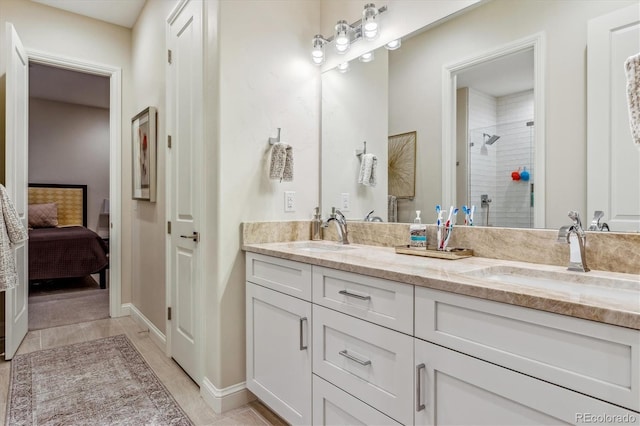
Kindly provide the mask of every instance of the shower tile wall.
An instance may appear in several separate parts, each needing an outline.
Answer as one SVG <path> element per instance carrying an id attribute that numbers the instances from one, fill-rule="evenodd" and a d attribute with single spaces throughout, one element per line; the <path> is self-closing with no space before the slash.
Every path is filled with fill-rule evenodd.
<path id="1" fill-rule="evenodd" d="M 470 87 L 469 92 L 469 117 L 470 141 L 475 145 L 470 148 L 470 167 L 473 178 L 469 180 L 470 204 L 475 204 L 477 209 L 476 224 L 486 225 L 486 209 L 482 209 L 480 203 L 480 194 L 488 194 L 492 201 L 490 205 L 489 225 L 509 227 L 530 227 L 533 223 L 533 211 L 529 189 L 534 177 L 532 166 L 533 153 L 532 149 L 533 127 L 527 127 L 525 123 L 533 118 L 533 90 L 495 98 Z M 511 180 L 511 173 L 525 166 L 531 177 L 528 183 Z M 499 140 L 483 149 L 483 133 L 500 136 Z"/>
<path id="2" fill-rule="evenodd" d="M 497 154 L 496 181 L 495 218 L 498 226 L 511 227 L 533 227 L 533 209 L 531 205 L 530 186 L 534 181 L 533 158 L 533 127 L 526 126 L 527 121 L 533 120 L 534 112 L 534 99 L 533 90 L 528 91 L 497 98 L 498 115 L 498 124 L 497 133 L 501 138 L 495 145 Z M 530 181 L 515 181 L 510 178 L 512 172 L 525 167 L 530 174 Z"/>
<path id="3" fill-rule="evenodd" d="M 495 97 L 486 94 L 469 87 L 469 98 L 468 103 L 469 113 L 468 117 L 470 133 L 470 143 L 474 143 L 470 148 L 469 163 L 469 168 L 474 177 L 468 183 L 470 197 L 469 201 L 470 205 L 476 205 L 476 215 L 473 219 L 477 225 L 486 225 L 486 211 L 482 209 L 480 204 L 481 194 L 488 194 L 490 198 L 494 197 L 496 190 L 496 159 L 495 150 L 487 148 L 487 155 L 480 155 L 483 143 L 483 131 L 473 131 L 473 129 L 482 129 L 486 132 L 497 133 L 491 129 L 497 124 L 497 102 Z M 492 225 L 493 206 L 491 204 L 490 223 Z"/>

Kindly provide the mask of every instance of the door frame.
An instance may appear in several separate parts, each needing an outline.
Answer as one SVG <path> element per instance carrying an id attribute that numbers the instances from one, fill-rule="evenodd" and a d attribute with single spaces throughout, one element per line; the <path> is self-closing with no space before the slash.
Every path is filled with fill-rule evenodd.
<path id="1" fill-rule="evenodd" d="M 546 132 L 545 119 L 545 69 L 546 47 L 545 34 L 540 32 L 472 56 L 453 63 L 444 65 L 442 69 L 442 147 L 442 198 L 444 206 L 455 205 L 457 200 L 456 187 L 456 106 L 457 74 L 474 66 L 529 49 L 533 49 L 534 61 L 534 113 L 535 127 L 534 144 L 535 150 L 534 157 L 535 175 L 534 228 L 544 228 L 546 220 L 546 181 L 545 172 L 546 168 L 545 137 Z"/>
<path id="2" fill-rule="evenodd" d="M 122 282 L 121 259 L 122 246 L 121 237 L 121 200 L 122 196 L 121 183 L 121 140 L 122 118 L 121 88 L 122 74 L 121 68 L 48 53 L 31 49 L 26 49 L 29 62 L 85 73 L 107 77 L 110 79 L 109 134 L 109 143 L 110 147 L 109 162 L 110 231 L 109 240 L 109 309 L 110 317 L 124 316 L 121 300 L 121 286 Z"/>

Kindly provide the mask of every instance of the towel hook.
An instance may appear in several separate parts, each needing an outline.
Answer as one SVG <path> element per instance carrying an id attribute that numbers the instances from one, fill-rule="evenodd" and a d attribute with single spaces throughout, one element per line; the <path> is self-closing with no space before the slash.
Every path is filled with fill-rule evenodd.
<path id="1" fill-rule="evenodd" d="M 366 154 L 366 141 L 364 141 L 363 144 L 364 147 L 363 150 L 356 150 L 356 156 L 360 158 L 361 159 L 363 154 Z"/>
<path id="2" fill-rule="evenodd" d="M 281 129 L 279 126 L 277 129 L 277 138 L 269 137 L 269 144 L 274 145 L 272 144 L 279 143 L 280 141 Z"/>

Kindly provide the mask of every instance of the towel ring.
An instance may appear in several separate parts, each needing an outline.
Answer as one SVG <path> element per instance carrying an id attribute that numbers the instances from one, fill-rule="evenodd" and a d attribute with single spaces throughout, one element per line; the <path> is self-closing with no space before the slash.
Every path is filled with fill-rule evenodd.
<path id="1" fill-rule="evenodd" d="M 269 144 L 274 145 L 272 144 L 278 143 L 280 142 L 281 130 L 282 129 L 278 127 L 277 130 L 277 138 L 269 137 L 268 142 L 269 140 Z"/>
<path id="2" fill-rule="evenodd" d="M 356 156 L 361 159 L 363 154 L 366 154 L 366 141 L 363 142 L 364 147 L 363 150 L 356 150 Z"/>

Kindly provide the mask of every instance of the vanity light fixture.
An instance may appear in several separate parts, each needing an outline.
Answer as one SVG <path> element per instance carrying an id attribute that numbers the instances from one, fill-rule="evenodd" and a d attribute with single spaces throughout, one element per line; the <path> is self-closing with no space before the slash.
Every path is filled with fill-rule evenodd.
<path id="1" fill-rule="evenodd" d="M 359 60 L 364 63 L 370 62 L 374 60 L 374 52 L 372 51 L 362 54 L 359 58 Z"/>
<path id="2" fill-rule="evenodd" d="M 352 44 L 361 38 L 368 40 L 372 40 L 376 38 L 379 33 L 380 29 L 379 15 L 387 10 L 387 5 L 377 9 L 373 3 L 368 3 L 365 7 L 363 13 L 362 18 L 352 24 L 348 24 L 346 20 L 339 20 L 335 26 L 335 32 L 331 37 L 325 38 L 321 35 L 317 35 L 313 38 L 312 51 L 312 60 L 317 65 L 321 65 L 325 58 L 324 45 L 333 42 L 337 53 L 342 54 L 346 53 Z"/>
<path id="3" fill-rule="evenodd" d="M 328 42 L 320 35 L 315 35 L 313 39 L 312 46 L 312 59 L 315 64 L 319 65 L 323 63 L 325 58 L 324 45 Z"/>
<path id="4" fill-rule="evenodd" d="M 398 40 L 394 40 L 386 44 L 385 47 L 388 50 L 395 50 L 401 47 L 401 39 L 396 39 Z"/>
<path id="5" fill-rule="evenodd" d="M 349 62 L 345 62 L 338 65 L 337 68 L 339 72 L 344 73 L 348 72 L 350 69 L 350 67 Z"/>

